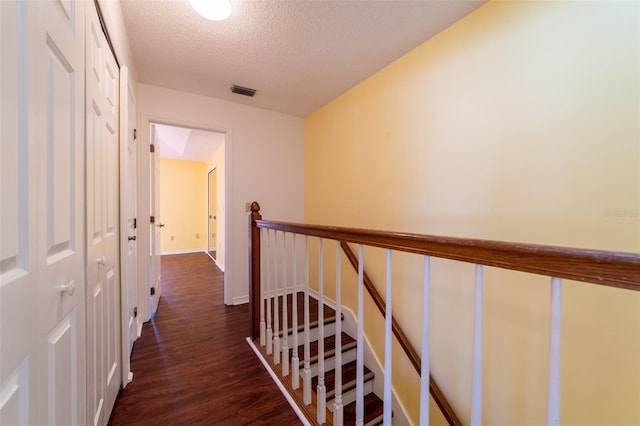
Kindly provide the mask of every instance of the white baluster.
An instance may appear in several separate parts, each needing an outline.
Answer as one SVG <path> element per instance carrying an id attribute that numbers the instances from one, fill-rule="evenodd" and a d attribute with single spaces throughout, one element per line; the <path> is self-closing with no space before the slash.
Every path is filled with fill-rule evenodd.
<path id="1" fill-rule="evenodd" d="M 476 265 L 475 300 L 474 338 L 473 375 L 472 383 L 471 426 L 478 426 L 482 424 L 482 339 L 483 295 L 483 269 L 482 265 Z"/>
<path id="2" fill-rule="evenodd" d="M 293 274 L 292 283 L 293 288 L 292 301 L 292 328 L 293 332 L 292 335 L 293 339 L 292 358 L 292 388 L 296 391 L 299 387 L 299 372 L 300 364 L 299 366 L 298 341 L 298 315 L 297 308 L 298 310 L 297 299 L 297 254 L 296 245 L 297 235 L 293 234 L 293 267 L 292 276 Z"/>
<path id="3" fill-rule="evenodd" d="M 343 426 L 343 421 L 342 386 L 342 365 L 341 332 L 341 319 L 342 315 L 341 308 L 341 249 L 340 242 L 337 240 L 336 251 L 336 315 L 335 348 L 335 392 L 333 416 L 333 424 L 337 426 Z"/>
<path id="4" fill-rule="evenodd" d="M 265 274 L 266 262 L 265 258 L 266 254 L 266 248 L 265 250 L 266 243 L 265 238 L 266 230 L 264 229 L 260 229 L 261 238 L 260 239 L 260 251 L 261 255 L 260 264 L 261 264 L 260 273 L 260 321 L 259 325 L 260 329 L 260 333 L 259 342 L 260 346 L 265 346 L 266 333 L 265 312 L 264 308 L 266 296 L 265 291 L 266 283 Z"/>
<path id="5" fill-rule="evenodd" d="M 358 305 L 357 336 L 357 346 L 356 355 L 357 359 L 356 382 L 356 426 L 363 426 L 364 420 L 364 384 L 363 379 L 364 375 L 363 352 L 363 333 L 364 311 L 363 294 L 364 278 L 364 262 L 363 245 L 359 245 L 358 287 L 357 291 Z"/>
<path id="6" fill-rule="evenodd" d="M 288 336 L 288 301 L 287 270 L 287 266 L 286 237 L 286 233 L 283 232 L 282 256 L 283 260 L 282 267 L 282 275 L 284 290 L 283 298 L 282 327 L 282 333 L 283 337 L 282 342 L 282 373 L 285 377 L 289 375 L 289 359 Z"/>
<path id="7" fill-rule="evenodd" d="M 303 380 L 304 384 L 303 391 L 303 396 L 304 404 L 307 405 L 311 404 L 312 397 L 311 396 L 311 380 L 310 357 L 310 344 L 309 321 L 309 269 L 308 258 L 309 254 L 308 245 L 308 236 L 305 236 L 305 281 L 304 304 L 304 363 Z"/>
<path id="8" fill-rule="evenodd" d="M 273 350 L 273 341 L 272 318 L 272 287 L 271 260 L 272 254 L 270 238 L 270 232 L 267 228 L 266 232 L 267 238 L 266 237 L 267 251 L 265 254 L 266 264 L 267 268 L 265 272 L 267 279 L 266 294 L 267 298 L 266 309 L 266 354 L 272 354 Z"/>
<path id="9" fill-rule="evenodd" d="M 547 424 L 553 426 L 560 424 L 560 375 L 561 353 L 561 309 L 562 283 L 560 278 L 552 278 L 551 289 L 551 314 L 549 356 L 549 372 L 548 395 L 547 418 Z"/>
<path id="10" fill-rule="evenodd" d="M 326 422 L 326 397 L 325 376 L 324 353 L 324 306 L 323 283 L 323 239 L 319 238 L 319 273 L 318 292 L 319 296 L 318 303 L 318 371 L 317 400 L 317 420 L 320 425 Z"/>
<path id="11" fill-rule="evenodd" d="M 429 426 L 430 381 L 429 360 L 429 311 L 430 289 L 430 256 L 424 256 L 423 311 L 422 348 L 421 375 L 420 423 L 420 425 Z"/>
<path id="12" fill-rule="evenodd" d="M 383 401 L 384 405 L 383 414 L 383 423 L 386 425 L 391 425 L 392 411 L 391 382 L 392 384 L 392 310 L 392 251 L 388 248 L 387 253 L 386 296 L 385 338 L 384 378 L 384 396 Z"/>
<path id="13" fill-rule="evenodd" d="M 281 348 L 280 344 L 279 315 L 279 292 L 280 284 L 278 270 L 278 258 L 277 254 L 278 244 L 278 231 L 275 231 L 274 242 L 274 259 L 273 263 L 275 282 L 274 319 L 274 352 L 273 350 L 274 364 L 277 365 L 280 363 Z"/>

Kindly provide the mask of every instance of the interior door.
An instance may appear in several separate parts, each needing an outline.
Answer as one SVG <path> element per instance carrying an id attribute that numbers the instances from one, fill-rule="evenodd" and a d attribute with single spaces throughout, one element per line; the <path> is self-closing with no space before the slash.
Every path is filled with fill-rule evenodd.
<path id="1" fill-rule="evenodd" d="M 5 0 L 0 2 L 1 107 L 0 112 L 0 334 L 0 425 L 53 424 L 81 424 L 86 422 L 85 385 L 85 320 L 84 121 L 84 22 L 86 2 L 70 0 L 62 2 L 46 0 L 36 2 Z"/>
<path id="2" fill-rule="evenodd" d="M 151 318 L 154 318 L 158 308 L 160 293 L 161 267 L 160 244 L 160 236 L 161 228 L 165 226 L 160 222 L 160 211 L 159 207 L 160 203 L 159 189 L 160 181 L 160 175 L 156 158 L 157 153 L 156 134 L 156 127 L 152 123 L 150 131 L 151 142 L 150 167 L 150 210 L 152 219 L 150 222 L 150 255 L 151 259 L 150 264 L 150 306 Z"/>
<path id="3" fill-rule="evenodd" d="M 95 8 L 89 6 L 86 17 L 86 91 L 86 131 L 87 239 L 87 369 L 88 373 L 87 386 L 88 407 L 90 423 L 97 425 L 106 424 L 121 384 L 121 333 L 119 247 L 119 181 L 118 164 L 119 70 L 103 33 Z"/>
<path id="4" fill-rule="evenodd" d="M 215 260 L 216 258 L 217 236 L 217 214 L 216 191 L 216 170 L 215 168 L 208 172 L 208 232 L 209 236 L 208 241 L 208 254 Z"/>
<path id="5" fill-rule="evenodd" d="M 142 325 L 138 311 L 139 289 L 137 277 L 137 228 L 138 224 L 137 215 L 137 154 L 136 105 L 135 94 L 127 67 L 123 67 L 120 73 L 121 121 L 121 141 L 120 145 L 121 159 L 121 212 L 122 234 L 121 248 L 122 306 L 122 316 L 123 326 L 122 345 L 123 349 L 122 358 L 123 386 L 133 379 L 130 370 L 130 358 L 134 342 L 140 336 Z"/>

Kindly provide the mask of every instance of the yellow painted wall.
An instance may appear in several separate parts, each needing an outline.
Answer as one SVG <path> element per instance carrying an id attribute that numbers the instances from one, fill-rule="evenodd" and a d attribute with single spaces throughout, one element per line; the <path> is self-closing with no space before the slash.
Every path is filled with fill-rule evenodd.
<path id="1" fill-rule="evenodd" d="M 488 3 L 305 119 L 305 222 L 632 252 L 640 252 L 640 14 L 638 2 L 520 2 Z M 562 425 L 640 424 L 640 294 L 566 281 L 563 288 L 562 391 Z M 485 273 L 483 424 L 545 424 L 549 317 L 549 279 L 487 269 Z M 431 364 L 435 376 L 464 423 L 469 423 L 473 329 L 474 266 L 436 260 L 432 261 Z M 422 287 L 421 260 L 407 254 L 394 257 L 394 312 L 414 343 L 419 348 Z M 410 369 L 396 361 L 393 384 L 416 422 L 418 388 Z M 380 353 L 383 346 L 382 323 L 371 305 L 366 305 L 367 335 Z M 366 265 L 383 293 L 384 269 L 383 254 L 370 249 Z M 352 286 L 354 273 L 343 266 L 347 287 Z M 332 244 L 324 261 L 331 267 L 335 254 Z M 347 306 L 355 307 L 355 295 L 344 295 Z M 332 274 L 325 273 L 326 286 L 332 291 Z"/>
<path id="2" fill-rule="evenodd" d="M 207 220 L 206 222 L 207 209 L 206 162 L 201 162 L 165 159 L 159 159 L 160 181 L 160 204 L 161 220 L 165 225 L 161 233 L 161 253 L 168 253 L 184 251 L 206 251 Z"/>

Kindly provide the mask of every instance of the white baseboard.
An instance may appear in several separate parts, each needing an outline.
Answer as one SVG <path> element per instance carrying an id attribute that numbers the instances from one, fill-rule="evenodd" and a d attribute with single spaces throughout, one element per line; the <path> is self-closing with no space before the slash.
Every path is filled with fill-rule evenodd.
<path id="1" fill-rule="evenodd" d="M 183 254 L 198 253 L 203 252 L 201 253 L 206 253 L 206 249 L 199 248 L 197 249 L 190 249 L 180 250 L 168 251 L 164 251 L 159 254 L 163 255 L 168 255 Z"/>
<path id="2" fill-rule="evenodd" d="M 270 375 L 272 379 L 278 387 L 281 392 L 288 402 L 304 426 L 311 426 L 309 422 L 288 392 L 278 378 L 260 352 L 255 346 L 249 337 L 247 337 L 246 340 L 265 368 Z"/>
<path id="3" fill-rule="evenodd" d="M 220 263 L 215 259 L 214 258 L 214 262 L 217 266 L 222 272 L 225 272 L 224 265 Z"/>
<path id="4" fill-rule="evenodd" d="M 247 295 L 243 296 L 239 296 L 235 297 L 232 299 L 232 303 L 234 306 L 237 305 L 249 303 L 249 296 Z"/>

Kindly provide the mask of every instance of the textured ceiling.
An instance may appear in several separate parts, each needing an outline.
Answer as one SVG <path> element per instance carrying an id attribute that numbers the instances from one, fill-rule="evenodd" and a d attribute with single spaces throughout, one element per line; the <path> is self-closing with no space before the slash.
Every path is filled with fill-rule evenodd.
<path id="1" fill-rule="evenodd" d="M 159 157 L 163 158 L 203 162 L 209 160 L 213 154 L 225 140 L 225 134 L 221 133 L 157 124 L 156 127 L 156 139 L 159 150 Z"/>
<path id="2" fill-rule="evenodd" d="M 120 0 L 127 30 L 140 82 L 232 101 L 303 117 L 325 104 L 483 4 L 486 1 L 448 0 L 392 0 L 370 1 L 280 0 L 232 1 L 232 16 L 225 21 L 215 22 L 200 17 L 185 0 Z M 230 93 L 230 87 L 235 84 L 258 90 L 254 99 Z"/>

